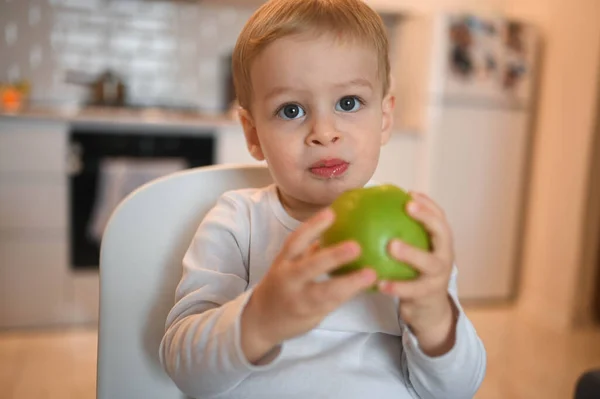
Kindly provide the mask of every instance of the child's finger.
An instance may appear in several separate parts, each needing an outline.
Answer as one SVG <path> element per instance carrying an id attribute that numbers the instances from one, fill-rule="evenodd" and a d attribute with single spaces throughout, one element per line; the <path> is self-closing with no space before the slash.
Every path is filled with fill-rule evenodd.
<path id="1" fill-rule="evenodd" d="M 381 281 L 378 283 L 378 287 L 381 292 L 392 297 L 407 301 L 421 298 L 425 296 L 433 290 L 431 281 L 426 279 L 417 279 L 419 280 L 405 281 Z"/>
<path id="2" fill-rule="evenodd" d="M 415 219 L 423 223 L 430 234 L 434 251 L 440 255 L 443 259 L 450 260 L 452 259 L 452 237 L 450 229 L 445 219 L 441 218 L 436 214 L 421 206 L 417 203 L 413 202 L 409 207 L 408 210 L 411 216 Z"/>
<path id="3" fill-rule="evenodd" d="M 305 252 L 303 256 L 305 257 L 309 257 L 313 255 L 318 251 L 320 250 L 321 246 L 320 242 L 317 240 L 315 240 L 309 247 Z"/>
<path id="4" fill-rule="evenodd" d="M 281 254 L 285 259 L 292 260 L 304 254 L 309 246 L 329 227 L 334 220 L 335 216 L 332 210 L 328 208 L 313 216 L 289 236 L 282 250 Z"/>
<path id="5" fill-rule="evenodd" d="M 439 273 L 439 263 L 435 257 L 431 253 L 427 252 L 396 239 L 390 242 L 389 247 L 389 253 L 396 260 L 407 263 L 419 271 L 420 273 L 429 275 Z"/>
<path id="6" fill-rule="evenodd" d="M 294 278 L 302 282 L 312 282 L 320 276 L 324 274 L 332 271 L 354 260 L 360 256 L 361 248 L 358 243 L 351 241 L 347 241 L 318 251 L 313 256 L 305 257 L 302 261 L 293 263 L 293 270 Z"/>
<path id="7" fill-rule="evenodd" d="M 438 204 L 425 194 L 420 192 L 412 191 L 410 193 L 413 198 L 412 200 L 422 204 L 433 211 L 436 214 L 441 217 L 445 217 L 445 212 Z"/>
<path id="8" fill-rule="evenodd" d="M 371 287 L 376 283 L 377 273 L 369 267 L 361 270 L 344 275 L 332 278 L 324 282 L 314 283 L 310 288 L 310 294 L 316 303 L 326 303 L 330 309 L 335 309 L 360 293 Z"/>

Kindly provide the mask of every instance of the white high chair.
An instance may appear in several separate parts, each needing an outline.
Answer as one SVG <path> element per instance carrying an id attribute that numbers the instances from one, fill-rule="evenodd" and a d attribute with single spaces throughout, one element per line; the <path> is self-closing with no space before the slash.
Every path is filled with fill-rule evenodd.
<path id="1" fill-rule="evenodd" d="M 140 188 L 125 199 L 114 212 L 103 236 L 100 263 L 100 307 L 98 344 L 97 399 L 180 399 L 184 397 L 163 370 L 158 360 L 158 349 L 164 331 L 166 317 L 174 302 L 174 292 L 181 275 L 181 261 L 201 220 L 222 193 L 229 190 L 250 187 L 262 187 L 272 182 L 268 169 L 261 165 L 251 166 L 230 165 L 198 168 L 176 173 L 154 181 Z"/>

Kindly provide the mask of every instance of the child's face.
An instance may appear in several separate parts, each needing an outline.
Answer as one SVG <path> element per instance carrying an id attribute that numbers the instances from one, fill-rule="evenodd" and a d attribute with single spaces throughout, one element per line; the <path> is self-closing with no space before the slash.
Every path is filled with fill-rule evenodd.
<path id="1" fill-rule="evenodd" d="M 253 91 L 251 112 L 242 111 L 242 120 L 251 153 L 258 159 L 266 159 L 281 194 L 288 203 L 299 202 L 305 204 L 327 206 L 343 191 L 364 186 L 372 176 L 377 166 L 381 146 L 387 141 L 392 123 L 393 97 L 388 95 L 384 99 L 382 84 L 379 78 L 377 54 L 374 50 L 355 42 L 339 43 L 328 35 L 319 36 L 295 35 L 279 39 L 267 46 L 252 64 L 251 73 Z"/>

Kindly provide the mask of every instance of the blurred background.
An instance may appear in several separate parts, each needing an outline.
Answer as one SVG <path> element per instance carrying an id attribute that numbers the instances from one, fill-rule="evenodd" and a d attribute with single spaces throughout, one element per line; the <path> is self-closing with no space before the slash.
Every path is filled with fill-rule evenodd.
<path id="1" fill-rule="evenodd" d="M 390 36 L 390 53 L 397 106 L 393 137 L 383 149 L 374 179 L 426 192 L 444 207 L 455 233 L 460 298 L 488 349 L 488 374 L 477 398 L 572 398 L 579 375 L 600 365 L 600 0 L 364 0 L 382 15 Z M 242 26 L 262 1 L 253 0 L 0 0 L 0 398 L 95 398 L 99 247 L 108 216 L 126 195 L 148 181 L 182 169 L 215 164 L 256 163 L 247 153 L 242 131 L 235 116 L 236 102 L 231 75 L 231 53 Z"/>

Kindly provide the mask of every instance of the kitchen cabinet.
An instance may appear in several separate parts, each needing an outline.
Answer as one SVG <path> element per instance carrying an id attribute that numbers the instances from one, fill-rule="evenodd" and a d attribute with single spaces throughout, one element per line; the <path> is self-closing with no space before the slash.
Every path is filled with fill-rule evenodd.
<path id="1" fill-rule="evenodd" d="M 33 327 L 58 324 L 65 317 L 64 306 L 66 302 L 66 291 L 64 275 L 67 262 L 67 238 L 65 233 L 49 232 L 29 232 L 21 234 L 11 234 L 1 233 L 0 240 L 0 328 Z"/>
<path id="2" fill-rule="evenodd" d="M 59 324 L 70 315 L 64 312 L 64 305 L 68 302 L 67 277 L 68 270 L 67 229 L 68 186 L 66 170 L 67 126 L 64 122 L 43 120 L 8 118 L 1 117 L 0 125 L 0 328 Z"/>
<path id="3" fill-rule="evenodd" d="M 65 171 L 66 137 L 66 125 L 62 123 L 28 120 L 0 120 L 0 173 L 6 177 L 8 173 L 15 174 L 24 173 L 49 175 L 54 174 L 60 174 Z"/>
<path id="4" fill-rule="evenodd" d="M 97 319 L 99 287 L 97 270 L 82 271 L 71 268 L 69 242 L 69 161 L 68 140 L 71 121 L 67 119 L 16 117 L 0 116 L 0 328 L 14 328 L 95 323 Z M 214 125 L 215 149 L 215 164 L 245 164 L 259 163 L 248 154 L 241 125 Z M 165 130 L 170 131 L 167 123 Z"/>
<path id="5" fill-rule="evenodd" d="M 51 176 L 43 178 L 38 176 L 30 177 L 22 174 L 8 175 L 0 175 L 0 231 L 58 230 L 63 231 L 67 229 L 67 196 L 68 186 L 65 176 Z"/>

